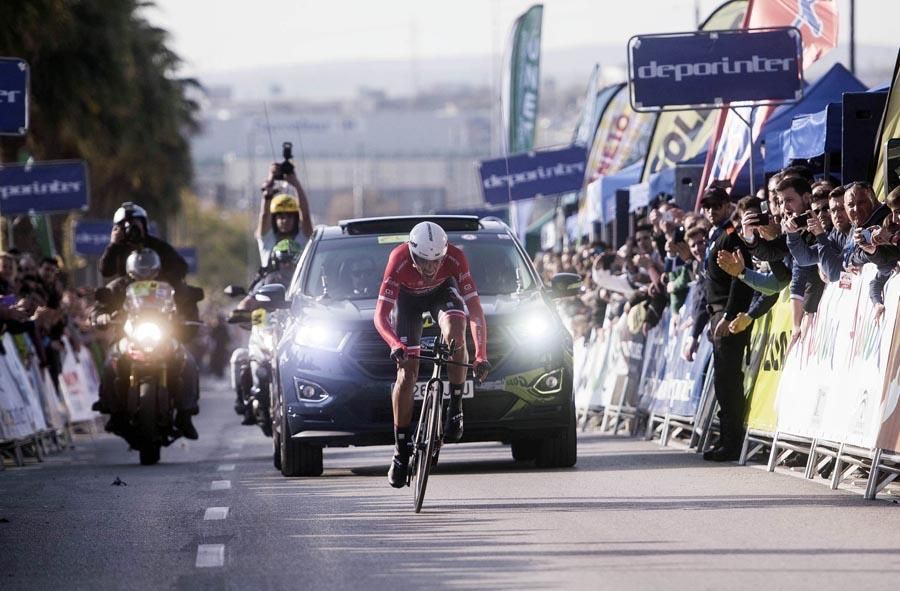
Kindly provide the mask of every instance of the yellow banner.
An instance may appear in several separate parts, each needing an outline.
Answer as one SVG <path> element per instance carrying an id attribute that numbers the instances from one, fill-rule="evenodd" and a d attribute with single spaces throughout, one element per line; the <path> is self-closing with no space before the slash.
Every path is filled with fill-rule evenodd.
<path id="1" fill-rule="evenodd" d="M 748 427 L 756 430 L 773 433 L 777 427 L 776 397 L 790 341 L 792 328 L 792 307 L 787 287 L 781 294 L 777 303 L 768 313 L 768 329 L 763 340 L 764 346 L 758 372 L 756 376 L 749 404 Z"/>
<path id="2" fill-rule="evenodd" d="M 877 156 L 877 165 L 873 181 L 873 187 L 879 200 L 884 201 L 886 196 L 884 178 L 885 143 L 891 138 L 900 138 L 900 83 L 900 52 L 895 64 L 894 75 L 880 128 L 878 143 L 875 148 Z"/>

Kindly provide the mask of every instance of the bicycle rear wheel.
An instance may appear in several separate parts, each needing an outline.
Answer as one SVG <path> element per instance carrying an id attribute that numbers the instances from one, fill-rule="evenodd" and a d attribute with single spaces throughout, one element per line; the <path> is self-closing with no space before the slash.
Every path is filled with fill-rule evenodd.
<path id="1" fill-rule="evenodd" d="M 441 410 L 441 401 L 443 394 L 443 386 L 440 380 L 430 380 L 423 404 L 421 417 L 416 436 L 416 455 L 413 470 L 414 511 L 419 514 L 423 503 L 428 479 L 432 465 L 432 458 L 435 452 L 439 430 L 439 425 Z"/>

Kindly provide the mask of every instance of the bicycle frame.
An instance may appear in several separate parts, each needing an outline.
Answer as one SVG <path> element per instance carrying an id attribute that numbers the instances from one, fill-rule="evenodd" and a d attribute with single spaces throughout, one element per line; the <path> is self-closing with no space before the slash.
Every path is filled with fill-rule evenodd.
<path id="1" fill-rule="evenodd" d="M 443 419 L 444 409 L 443 402 L 444 386 L 441 378 L 442 368 L 452 364 L 472 368 L 470 364 L 461 363 L 451 360 L 455 349 L 452 340 L 447 346 L 441 337 L 440 342 L 435 344 L 435 356 L 423 356 L 419 358 L 432 361 L 434 365 L 431 379 L 428 381 L 413 442 L 411 465 L 407 484 L 412 485 L 414 496 L 414 511 L 420 513 L 424 497 L 428 478 L 431 468 L 436 464 L 443 442 Z"/>

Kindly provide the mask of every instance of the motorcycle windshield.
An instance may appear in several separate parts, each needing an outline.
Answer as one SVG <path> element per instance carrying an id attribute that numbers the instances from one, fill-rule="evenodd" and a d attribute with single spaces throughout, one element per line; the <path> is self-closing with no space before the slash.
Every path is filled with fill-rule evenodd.
<path id="1" fill-rule="evenodd" d="M 168 312 L 174 309 L 174 290 L 168 283 L 156 281 L 138 281 L 129 285 L 126 291 L 126 306 L 128 310 L 135 311 L 141 310 L 145 311 L 150 310 L 162 312 Z"/>

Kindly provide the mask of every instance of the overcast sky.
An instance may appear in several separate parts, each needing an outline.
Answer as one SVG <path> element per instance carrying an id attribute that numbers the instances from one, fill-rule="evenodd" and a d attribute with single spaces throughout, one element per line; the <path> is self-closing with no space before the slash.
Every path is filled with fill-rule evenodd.
<path id="1" fill-rule="evenodd" d="M 520 0 L 257 0 L 234 2 L 211 2 L 207 0 L 156 0 L 158 7 L 147 12 L 149 20 L 171 31 L 173 46 L 186 62 L 186 73 L 194 74 L 274 65 L 386 59 L 425 59 L 433 57 L 497 54 L 502 51 L 513 19 L 535 2 Z M 547 50 L 596 45 L 624 45 L 633 34 L 695 29 L 695 8 L 699 8 L 701 19 L 722 2 L 718 0 L 544 0 L 543 47 Z M 857 0 L 857 43 L 897 46 L 896 26 L 900 12 L 899 0 Z M 841 12 L 841 54 L 847 53 L 849 0 L 838 0 Z"/>

